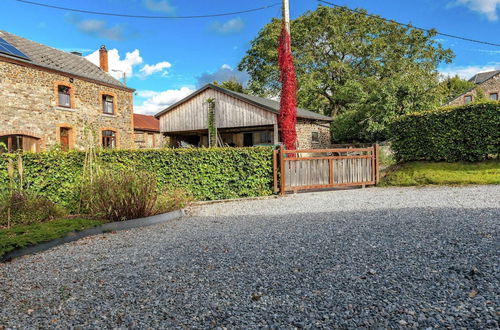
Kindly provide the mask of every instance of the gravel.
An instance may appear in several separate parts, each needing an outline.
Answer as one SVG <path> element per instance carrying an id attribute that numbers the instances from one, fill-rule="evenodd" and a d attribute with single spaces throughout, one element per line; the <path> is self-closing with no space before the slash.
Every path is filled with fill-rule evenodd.
<path id="1" fill-rule="evenodd" d="M 191 216 L 160 225 L 91 237 L 0 265 L 0 328 L 163 328 L 168 327 L 189 328 L 303 328 L 336 327 L 403 328 L 407 327 L 498 328 L 500 316 L 500 186 L 476 186 L 472 187 L 410 188 L 377 188 L 297 194 L 287 197 L 211 204 L 194 207 Z"/>

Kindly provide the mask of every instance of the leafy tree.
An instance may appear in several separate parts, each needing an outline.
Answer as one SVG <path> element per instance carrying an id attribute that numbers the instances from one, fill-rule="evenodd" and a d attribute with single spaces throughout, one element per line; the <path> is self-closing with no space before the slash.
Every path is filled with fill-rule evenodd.
<path id="1" fill-rule="evenodd" d="M 438 91 L 441 97 L 441 105 L 452 99 L 462 94 L 475 87 L 475 83 L 462 79 L 457 75 L 451 77 L 447 77 L 439 83 L 438 87 Z"/>
<path id="2" fill-rule="evenodd" d="M 292 47 L 296 68 L 299 89 L 297 96 L 298 106 L 333 116 L 336 121 L 342 115 L 348 116 L 358 131 L 351 131 L 357 139 L 367 141 L 386 138 L 387 125 L 397 116 L 409 112 L 431 108 L 439 105 L 439 94 L 436 88 L 439 82 L 436 68 L 442 62 L 450 62 L 454 54 L 434 40 L 435 32 L 426 32 L 401 26 L 395 23 L 365 16 L 365 10 L 355 13 L 344 8 L 333 8 L 320 6 L 314 11 L 310 11 L 291 22 Z M 265 26 L 251 43 L 251 47 L 239 65 L 239 70 L 246 70 L 250 76 L 248 88 L 251 93 L 267 97 L 279 95 L 280 88 L 277 61 L 277 47 L 281 21 L 274 19 Z M 346 140 L 341 136 L 335 136 L 336 141 Z"/>
<path id="3" fill-rule="evenodd" d="M 221 82 L 214 81 L 213 84 L 220 87 L 233 91 L 241 93 L 246 93 L 245 89 L 242 84 L 235 79 L 230 79 L 232 80 L 229 80 Z"/>

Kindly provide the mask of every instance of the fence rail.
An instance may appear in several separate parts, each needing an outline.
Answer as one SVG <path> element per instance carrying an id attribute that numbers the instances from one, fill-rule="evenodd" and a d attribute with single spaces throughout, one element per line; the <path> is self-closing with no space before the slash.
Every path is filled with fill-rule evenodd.
<path id="1" fill-rule="evenodd" d="M 372 147 L 364 148 L 346 148 L 324 149 L 300 150 L 287 150 L 281 149 L 274 151 L 273 159 L 274 167 L 274 191 L 283 194 L 287 191 L 295 191 L 313 189 L 341 187 L 374 185 L 378 183 L 379 177 L 379 145 L 373 145 Z"/>

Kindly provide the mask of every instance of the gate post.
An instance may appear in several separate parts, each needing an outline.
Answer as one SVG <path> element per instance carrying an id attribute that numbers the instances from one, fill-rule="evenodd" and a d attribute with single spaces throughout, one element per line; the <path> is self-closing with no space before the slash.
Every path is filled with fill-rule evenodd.
<path id="1" fill-rule="evenodd" d="M 280 145 L 279 153 L 280 155 L 280 173 L 280 195 L 283 196 L 285 195 L 285 179 L 286 181 L 285 174 L 284 153 L 284 149 L 282 145 Z"/>
<path id="2" fill-rule="evenodd" d="M 273 190 L 275 194 L 278 193 L 278 170 L 277 166 L 278 166 L 277 162 L 278 162 L 277 158 L 278 150 L 273 150 Z"/>
<path id="3" fill-rule="evenodd" d="M 379 162 L 380 154 L 380 149 L 379 144 L 375 144 L 374 147 L 375 166 L 375 183 L 376 185 L 379 183 L 380 179 L 380 160 Z"/>

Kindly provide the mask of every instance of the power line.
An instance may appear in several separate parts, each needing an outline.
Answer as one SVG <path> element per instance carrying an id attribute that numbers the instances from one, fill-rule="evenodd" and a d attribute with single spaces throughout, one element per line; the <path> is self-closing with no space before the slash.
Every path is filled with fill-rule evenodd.
<path id="1" fill-rule="evenodd" d="M 138 15 L 122 14 L 118 13 L 106 12 L 102 12 L 70 8 L 51 5 L 31 1 L 23 0 L 15 0 L 15 1 L 27 4 L 56 9 L 74 12 L 108 16 L 112 16 L 132 18 L 162 19 L 188 19 L 201 18 L 214 17 L 227 16 L 248 13 L 263 10 L 274 7 L 280 5 L 280 3 L 275 3 L 265 6 L 251 9 L 232 12 L 212 14 L 202 15 L 178 16 L 160 16 Z"/>
<path id="2" fill-rule="evenodd" d="M 484 41 L 463 37 L 449 34 L 440 32 L 435 30 L 427 29 L 418 27 L 388 19 L 382 17 L 367 13 L 360 12 L 359 10 L 352 9 L 348 7 L 335 4 L 327 1 L 321 0 L 317 0 L 318 2 L 328 4 L 334 7 L 341 8 L 363 15 L 373 18 L 382 20 L 388 22 L 395 23 L 399 25 L 418 30 L 426 32 L 430 32 L 432 31 L 439 35 L 471 42 L 483 44 L 487 45 L 500 47 L 500 44 Z"/>

